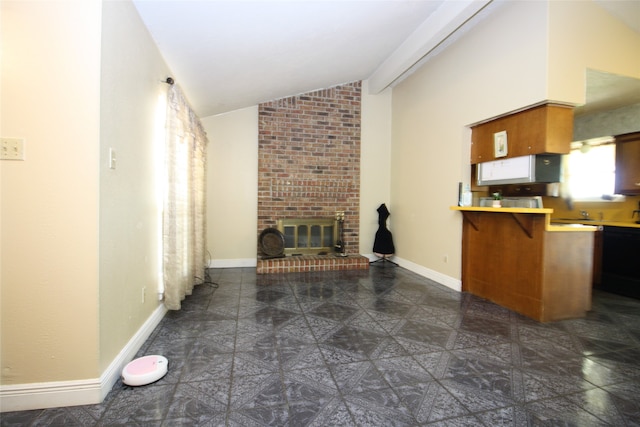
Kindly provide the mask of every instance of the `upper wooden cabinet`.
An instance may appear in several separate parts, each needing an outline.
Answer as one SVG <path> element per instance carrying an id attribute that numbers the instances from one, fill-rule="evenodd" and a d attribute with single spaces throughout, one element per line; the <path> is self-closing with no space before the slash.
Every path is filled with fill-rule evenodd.
<path id="1" fill-rule="evenodd" d="M 640 132 L 616 136 L 616 157 L 615 190 L 615 194 L 640 195 Z"/>
<path id="2" fill-rule="evenodd" d="M 472 127 L 471 164 L 492 161 L 498 158 L 508 158 L 528 155 L 549 153 L 558 154 L 569 154 L 573 133 L 573 107 L 550 104 L 545 104 L 492 120 Z M 501 152 L 501 147 L 496 147 L 500 142 L 500 133 L 506 131 L 506 149 Z"/>

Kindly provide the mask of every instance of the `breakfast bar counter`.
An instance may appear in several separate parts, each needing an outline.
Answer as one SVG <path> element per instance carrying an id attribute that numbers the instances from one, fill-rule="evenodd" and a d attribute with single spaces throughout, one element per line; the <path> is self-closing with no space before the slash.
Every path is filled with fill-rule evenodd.
<path id="1" fill-rule="evenodd" d="M 530 208 L 456 207 L 450 209 L 462 212 L 463 218 L 462 264 L 462 290 L 487 299 L 535 320 L 543 322 L 583 317 L 591 307 L 591 299 L 593 264 L 593 244 L 596 227 L 573 224 L 551 224 L 552 209 Z"/>

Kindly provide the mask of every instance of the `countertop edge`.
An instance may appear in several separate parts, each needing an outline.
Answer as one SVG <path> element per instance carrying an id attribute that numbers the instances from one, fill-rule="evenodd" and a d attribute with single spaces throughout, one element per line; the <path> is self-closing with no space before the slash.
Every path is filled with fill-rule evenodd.
<path id="1" fill-rule="evenodd" d="M 640 224 L 632 222 L 620 221 L 595 220 L 583 221 L 579 219 L 572 220 L 551 218 L 551 214 L 555 211 L 551 208 L 512 208 L 502 207 L 498 208 L 490 207 L 468 206 L 451 206 L 449 210 L 458 211 L 481 212 L 508 213 L 543 214 L 548 216 L 547 225 L 546 227 L 548 231 L 592 231 L 597 230 L 599 226 L 604 226 L 624 228 L 640 228 Z M 580 224 L 585 227 L 567 227 L 571 224 Z"/>
<path id="2" fill-rule="evenodd" d="M 523 214 L 537 214 L 545 216 L 545 232 L 594 232 L 598 230 L 597 226 L 575 224 L 557 225 L 552 225 L 550 219 L 554 209 L 548 208 L 524 208 L 514 207 L 507 208 L 479 207 L 469 206 L 471 207 L 451 206 L 450 209 L 455 211 L 470 212 L 500 213 Z"/>
<path id="3" fill-rule="evenodd" d="M 498 208 L 490 207 L 468 206 L 451 206 L 450 210 L 463 211 L 488 212 L 501 213 L 519 213 L 542 214 L 551 214 L 554 210 L 550 208 L 532 208 L 510 207 L 502 207 Z"/>

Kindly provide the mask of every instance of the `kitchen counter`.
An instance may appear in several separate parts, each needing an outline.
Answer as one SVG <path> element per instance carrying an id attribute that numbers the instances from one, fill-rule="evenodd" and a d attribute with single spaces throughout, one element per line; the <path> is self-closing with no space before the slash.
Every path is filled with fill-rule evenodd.
<path id="1" fill-rule="evenodd" d="M 598 226 L 572 223 L 562 224 L 550 223 L 553 209 L 538 208 L 450 207 L 451 210 L 460 211 L 463 217 L 462 266 L 462 290 L 484 298 L 536 320 L 543 322 L 572 318 L 584 317 L 591 306 L 594 237 Z"/>
<path id="2" fill-rule="evenodd" d="M 467 207 L 453 206 L 449 209 L 458 211 L 467 212 L 507 213 L 510 214 L 515 218 L 526 218 L 526 215 L 544 215 L 544 221 L 545 231 L 554 232 L 593 232 L 598 229 L 597 224 L 591 221 L 583 223 L 571 220 L 563 221 L 551 219 L 551 215 L 554 209 L 546 208 L 515 208 L 499 207 L 501 208 L 470 206 Z"/>

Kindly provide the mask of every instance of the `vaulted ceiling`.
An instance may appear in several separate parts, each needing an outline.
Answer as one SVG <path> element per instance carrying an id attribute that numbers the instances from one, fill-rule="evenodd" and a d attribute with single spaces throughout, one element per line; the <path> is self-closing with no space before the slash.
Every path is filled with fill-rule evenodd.
<path id="1" fill-rule="evenodd" d="M 268 101 L 353 81 L 369 79 L 372 91 L 377 92 L 400 81 L 411 69 L 446 47 L 492 10 L 496 2 L 488 0 L 132 0 L 178 84 L 182 87 L 196 112 L 202 117 L 218 114 Z M 633 19 L 640 11 L 640 2 L 595 0 L 617 17 L 640 32 L 640 23 Z"/>

